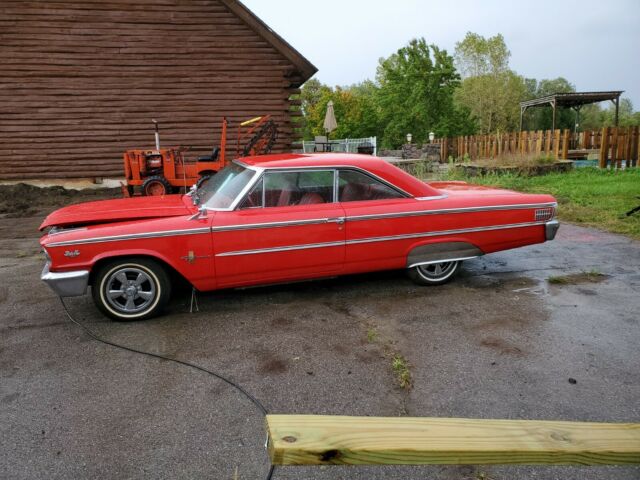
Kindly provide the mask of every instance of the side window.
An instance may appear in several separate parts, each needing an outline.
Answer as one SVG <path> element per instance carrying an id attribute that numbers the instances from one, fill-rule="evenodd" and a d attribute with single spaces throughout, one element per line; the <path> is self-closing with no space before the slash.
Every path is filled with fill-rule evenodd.
<path id="1" fill-rule="evenodd" d="M 354 170 L 340 170 L 338 186 L 339 190 L 339 201 L 341 202 L 403 198 L 405 197 L 394 189 L 370 176 Z"/>
<path id="2" fill-rule="evenodd" d="M 241 202 L 239 208 L 275 207 L 299 205 L 305 205 L 334 202 L 334 170 L 314 170 L 309 171 L 289 172 L 267 171 L 259 183 L 248 193 L 246 198 Z"/>

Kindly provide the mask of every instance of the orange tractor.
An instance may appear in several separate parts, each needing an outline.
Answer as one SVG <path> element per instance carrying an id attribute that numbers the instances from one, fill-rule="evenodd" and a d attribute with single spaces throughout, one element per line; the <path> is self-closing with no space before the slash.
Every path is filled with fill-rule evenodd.
<path id="1" fill-rule="evenodd" d="M 227 162 L 225 157 L 226 145 L 227 120 L 223 117 L 220 147 L 214 147 L 210 155 L 198 157 L 195 162 L 186 162 L 184 154 L 189 148 L 179 147 L 160 148 L 159 125 L 154 119 L 155 131 L 155 150 L 129 150 L 124 153 L 124 167 L 126 182 L 122 189 L 125 196 L 139 195 L 163 195 L 178 192 L 182 187 L 186 192 L 191 185 L 198 183 L 207 178 L 226 166 Z M 277 136 L 277 127 L 270 115 L 253 118 L 241 123 L 238 128 L 236 156 L 250 156 L 267 154 L 271 151 Z"/>

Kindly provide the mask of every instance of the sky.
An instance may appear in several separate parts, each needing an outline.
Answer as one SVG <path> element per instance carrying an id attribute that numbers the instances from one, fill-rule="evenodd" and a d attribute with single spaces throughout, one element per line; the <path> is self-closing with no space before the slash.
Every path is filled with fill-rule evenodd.
<path id="1" fill-rule="evenodd" d="M 467 0 L 429 1 L 407 0 L 382 1 L 348 0 L 243 0 L 244 4 L 318 68 L 317 78 L 328 85 L 347 85 L 374 78 L 379 58 L 388 56 L 409 42 L 412 38 L 421 37 L 453 54 L 456 42 L 462 40 L 468 30 L 489 37 L 501 32 L 511 53 L 510 66 L 521 76 L 539 79 L 565 77 L 580 91 L 625 90 L 623 96 L 632 100 L 635 110 L 640 110 L 640 0 L 581 1 L 559 0 L 538 0 L 531 2 L 487 0 L 479 1 Z"/>

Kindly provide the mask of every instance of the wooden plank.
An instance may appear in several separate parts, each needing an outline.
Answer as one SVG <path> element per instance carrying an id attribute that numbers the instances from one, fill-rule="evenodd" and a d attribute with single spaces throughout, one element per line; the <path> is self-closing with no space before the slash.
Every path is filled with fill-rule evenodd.
<path id="1" fill-rule="evenodd" d="M 570 139 L 570 130 L 566 128 L 563 132 L 562 149 L 561 159 L 565 159 L 564 160 L 568 159 L 568 155 Z"/>
<path id="2" fill-rule="evenodd" d="M 553 155 L 555 159 L 559 159 L 560 149 L 561 133 L 560 129 L 556 129 L 553 133 L 554 134 L 553 143 Z"/>
<path id="3" fill-rule="evenodd" d="M 599 168 L 606 168 L 607 164 L 609 147 L 609 127 L 603 127 L 602 129 L 600 146 L 599 161 Z"/>
<path id="4" fill-rule="evenodd" d="M 504 420 L 483 420 L 448 418 L 364 417 L 297 415 L 267 415 L 266 419 L 269 438 L 269 454 L 274 465 L 366 464 L 371 465 L 400 464 L 410 465 L 433 464 L 573 464 L 577 465 L 640 464 L 640 423 L 598 423 L 555 421 Z"/>

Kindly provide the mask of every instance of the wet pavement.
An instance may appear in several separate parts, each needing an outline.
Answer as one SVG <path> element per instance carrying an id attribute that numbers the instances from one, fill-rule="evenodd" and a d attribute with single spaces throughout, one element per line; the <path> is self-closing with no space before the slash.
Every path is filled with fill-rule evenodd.
<path id="1" fill-rule="evenodd" d="M 189 294 L 178 295 L 163 318 L 127 324 L 110 322 L 99 314 L 88 297 L 68 301 L 72 314 L 106 339 L 189 361 L 229 376 L 261 400 L 270 412 L 394 416 L 398 415 L 640 422 L 640 244 L 627 238 L 564 224 L 555 241 L 467 261 L 456 280 L 442 287 L 417 287 L 400 272 L 387 272 L 290 285 L 199 294 L 199 313 L 189 313 Z M 116 349 L 94 341 L 66 319 L 57 297 L 38 279 L 42 264 L 35 229 L 40 218 L 0 219 L 0 478 L 233 478 L 246 479 L 263 478 L 267 471 L 264 421 L 256 407 L 222 381 L 186 367 Z M 506 479 L 523 478 L 566 479 L 640 479 L 639 467 L 426 466 L 422 467 L 278 467 L 274 479 Z M 390 360 L 400 354 L 408 363 L 413 388 L 400 388 Z M 548 283 L 549 276 L 568 276 L 563 283 Z"/>

